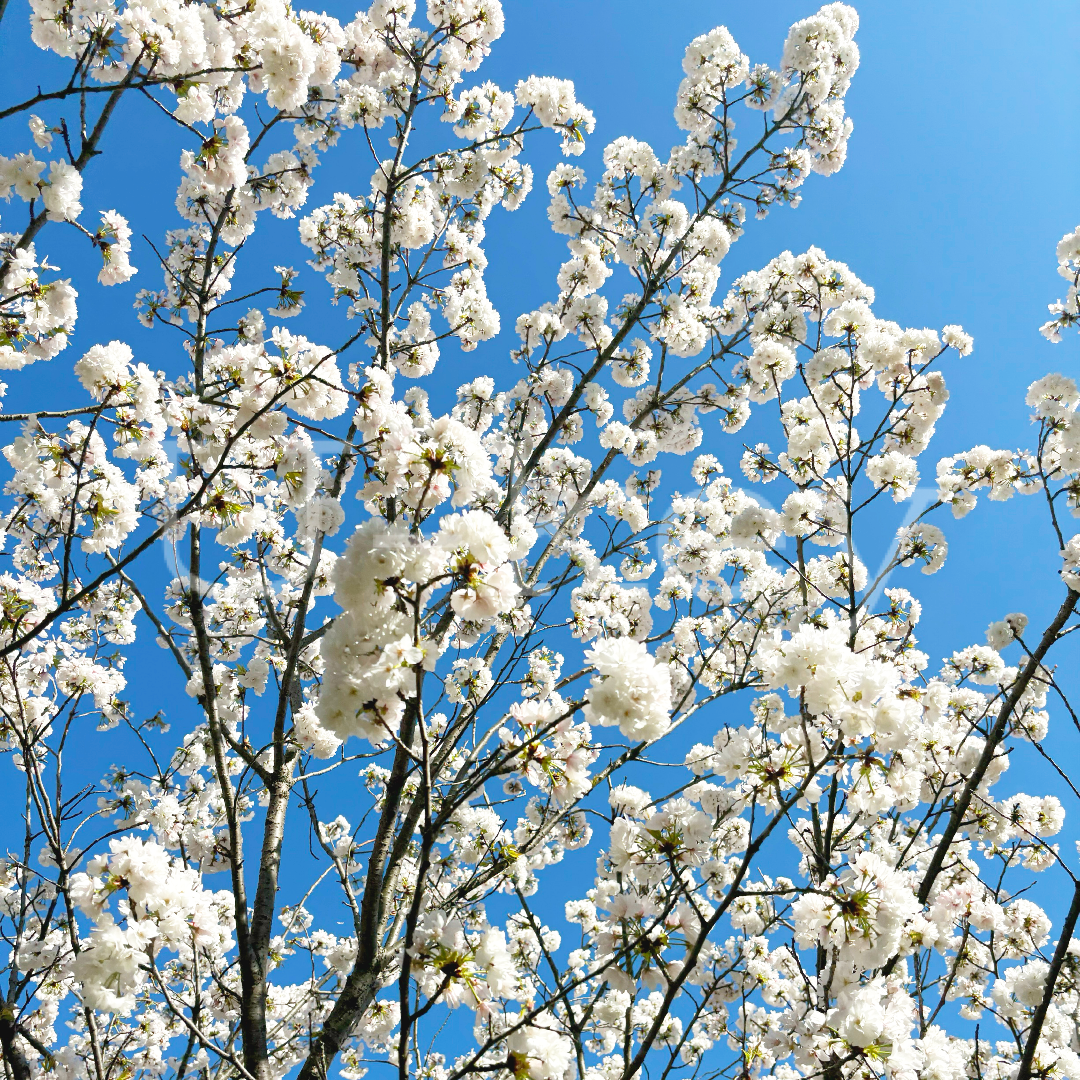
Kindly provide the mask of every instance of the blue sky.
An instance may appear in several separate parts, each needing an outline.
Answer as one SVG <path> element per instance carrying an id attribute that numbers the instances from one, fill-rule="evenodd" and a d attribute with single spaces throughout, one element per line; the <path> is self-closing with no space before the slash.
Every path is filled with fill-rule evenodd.
<path id="1" fill-rule="evenodd" d="M 784 250 L 818 245 L 877 289 L 876 313 L 913 327 L 961 323 L 976 339 L 975 353 L 945 369 L 953 397 L 921 471 L 932 476 L 935 459 L 979 443 L 1017 448 L 1032 441 L 1022 394 L 1032 380 L 1052 369 L 1078 375 L 1076 340 L 1052 347 L 1036 331 L 1064 284 L 1055 274 L 1054 244 L 1080 221 L 1080 135 L 1073 114 L 1080 77 L 1080 8 L 1064 0 L 1028 3 L 964 0 L 875 0 L 859 6 L 862 62 L 846 101 L 855 126 L 846 166 L 837 176 L 807 182 L 802 206 L 751 224 L 724 264 L 723 284 Z M 505 0 L 507 30 L 478 76 L 509 86 L 531 72 L 572 78 L 580 100 L 596 112 L 598 126 L 580 163 L 595 179 L 603 145 L 623 133 L 650 141 L 662 156 L 680 137 L 671 115 L 683 51 L 690 38 L 724 22 L 753 61 L 777 62 L 789 23 L 816 10 L 813 2 L 749 5 L 681 0 L 663 5 L 636 0 Z M 1025 610 L 1036 624 L 1061 602 L 1056 548 L 1038 501 L 1015 499 L 1003 506 L 984 502 L 962 522 L 945 521 L 951 557 L 934 579 L 911 573 L 903 581 L 925 604 L 921 639 L 935 670 L 940 656 L 981 640 L 987 624 L 1013 610 Z M 443 389 L 507 362 L 515 315 L 551 298 L 564 244 L 548 230 L 542 179 L 557 157 L 554 140 L 537 140 L 531 151 L 538 189 L 516 215 L 494 214 L 489 229 L 489 291 L 503 315 L 503 334 L 445 368 Z M 156 243 L 178 222 L 173 206 L 180 144 L 141 102 L 131 102 L 88 173 L 83 199 L 89 221 L 97 208 L 116 208 Z M 87 283 L 74 343 L 56 362 L 10 375 L 6 410 L 81 400 L 70 366 L 93 343 L 119 337 L 131 342 L 138 359 L 177 374 L 178 339 L 137 327 L 130 307 L 136 288 L 160 287 L 147 244 L 139 239 L 132 258 L 143 270 L 131 284 L 106 291 Z M 6 103 L 48 86 L 65 66 L 28 46 L 25 0 L 12 0 L 0 36 L 0 100 Z M 307 207 L 328 203 L 335 191 L 366 189 L 369 167 L 345 143 L 327 155 Z M 297 284 L 307 289 L 308 310 L 291 328 L 333 345 L 346 335 L 340 311 L 326 317 L 324 282 L 307 268 Z M 89 279 L 91 260 L 73 230 L 51 226 L 38 243 L 68 273 Z M 273 221 L 253 257 L 304 264 L 291 224 Z M 191 716 L 176 677 L 136 695 L 142 709 Z M 0 154 L 29 148 L 24 118 L 0 122 Z M 740 440 L 720 439 L 708 445 L 736 473 Z M 167 656 L 150 643 L 135 653 L 138 661 L 166 665 Z M 19 207 L 0 207 L 5 229 L 19 227 Z M 335 2 L 327 9 L 345 21 L 353 10 Z M 1022 787 L 1023 767 L 1003 787 Z"/>

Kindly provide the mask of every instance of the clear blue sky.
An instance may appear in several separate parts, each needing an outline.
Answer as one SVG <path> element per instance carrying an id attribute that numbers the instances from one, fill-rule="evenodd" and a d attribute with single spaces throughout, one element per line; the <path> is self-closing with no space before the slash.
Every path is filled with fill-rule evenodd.
<path id="1" fill-rule="evenodd" d="M 1032 441 L 1022 394 L 1030 381 L 1052 369 L 1078 375 L 1078 342 L 1052 347 L 1037 334 L 1047 303 L 1061 295 L 1053 248 L 1060 236 L 1080 222 L 1080 135 L 1073 112 L 1080 79 L 1080 9 L 1070 0 L 1040 0 L 1019 4 L 997 0 L 876 0 L 859 5 L 861 64 L 846 102 L 855 126 L 846 167 L 836 176 L 809 180 L 801 207 L 752 224 L 724 263 L 724 281 L 762 264 L 779 251 L 818 245 L 877 289 L 877 314 L 914 327 L 961 323 L 976 339 L 975 353 L 947 368 L 952 399 L 921 471 L 932 477 L 934 460 L 980 442 L 1016 448 Z M 677 0 L 504 0 L 507 30 L 478 76 L 509 86 L 530 72 L 574 79 L 579 98 L 597 113 L 597 129 L 580 164 L 595 178 L 603 144 L 623 133 L 646 139 L 663 155 L 680 137 L 670 116 L 685 43 L 718 23 L 726 24 L 753 61 L 777 62 L 788 24 L 816 10 L 813 0 L 756 5 Z M 934 579 L 911 574 L 904 581 L 925 603 L 922 640 L 935 666 L 945 652 L 981 640 L 986 624 L 1012 610 L 1025 610 L 1036 623 L 1060 602 L 1056 549 L 1037 501 L 1015 499 L 1004 505 L 985 503 L 961 523 L 943 522 L 950 541 L 950 562 Z M 503 363 L 514 344 L 513 317 L 551 297 L 564 243 L 548 231 L 542 179 L 557 157 L 551 140 L 533 158 L 539 188 L 516 215 L 494 214 L 489 229 L 489 289 L 503 316 L 503 332 L 446 373 L 447 386 Z M 178 223 L 173 206 L 180 143 L 156 119 L 149 129 L 118 125 L 88 176 L 82 203 L 90 210 L 115 207 L 155 242 Z M 130 306 L 136 288 L 160 287 L 147 245 L 138 240 L 132 258 L 143 270 L 131 284 L 107 291 L 88 284 L 74 343 L 56 362 L 11 375 L 6 410 L 41 404 L 44 392 L 60 403 L 75 398 L 71 364 L 93 343 L 120 337 L 132 343 L 138 359 L 177 373 L 177 339 L 137 327 Z M 5 103 L 32 92 L 63 67 L 27 45 L 25 0 L 12 0 L 0 33 L 0 95 Z M 328 202 L 335 191 L 367 188 L 367 158 L 353 158 L 346 138 L 319 174 L 307 206 Z M 345 326 L 338 314 L 322 324 L 324 284 L 305 267 L 309 311 L 290 327 L 334 344 Z M 72 230 L 52 226 L 38 244 L 69 273 L 90 265 Z M 290 226 L 270 220 L 263 226 L 275 245 L 254 246 L 255 257 L 304 264 Z M 29 148 L 25 120 L 0 123 L 0 153 Z M 713 449 L 737 472 L 738 440 L 720 440 Z M 137 698 L 144 709 L 173 711 L 178 679 L 165 699 Z M 147 105 L 132 102 L 124 116 L 136 126 L 151 116 Z M 15 204 L 0 208 L 6 229 L 21 223 Z M 136 656 L 163 665 L 168 658 L 151 645 Z M 333 2 L 328 10 L 346 21 L 353 9 Z"/>

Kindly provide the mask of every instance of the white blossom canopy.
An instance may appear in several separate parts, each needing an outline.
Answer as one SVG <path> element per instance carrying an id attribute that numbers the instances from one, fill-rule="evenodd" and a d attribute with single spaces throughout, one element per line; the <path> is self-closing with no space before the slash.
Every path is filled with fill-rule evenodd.
<path id="1" fill-rule="evenodd" d="M 932 504 L 906 518 L 877 571 L 857 557 L 885 501 L 910 502 L 948 393 L 943 369 L 974 347 L 961 327 L 909 328 L 874 314 L 874 289 L 816 247 L 720 280 L 748 219 L 800 201 L 803 182 L 843 166 L 852 129 L 843 101 L 859 61 L 856 11 L 834 2 L 792 26 L 775 67 L 750 61 L 722 26 L 688 44 L 674 114 L 685 137 L 666 159 L 631 136 L 610 143 L 596 184 L 567 159 L 547 175 L 548 218 L 569 249 L 546 304 L 516 316 L 517 348 L 501 362 L 489 344 L 502 321 L 485 288 L 487 218 L 519 207 L 534 185 L 525 145 L 553 130 L 564 158 L 580 156 L 595 121 L 568 81 L 531 75 L 507 91 L 475 75 L 504 27 L 499 0 L 379 0 L 347 22 L 270 0 L 30 0 L 33 43 L 64 61 L 67 81 L 0 110 L 20 135 L 0 164 L 0 194 L 21 231 L 0 234 L 0 368 L 59 362 L 94 283 L 70 281 L 38 251 L 42 230 L 74 226 L 101 256 L 100 287 L 134 277 L 132 228 L 118 211 L 83 209 L 83 182 L 122 97 L 149 99 L 157 121 L 184 139 L 175 226 L 153 241 L 162 287 L 138 292 L 139 318 L 165 341 L 151 359 L 120 340 L 92 344 L 74 364 L 81 404 L 0 417 L 22 425 L 6 446 L 0 610 L 0 738 L 24 817 L 7 821 L 0 884 L 2 1063 L 9 1080 L 391 1076 L 406 1080 L 633 1080 L 637 1075 L 842 1080 L 1080 1080 L 1080 888 L 1074 859 L 1050 841 L 1065 823 L 1059 797 L 994 792 L 1015 747 L 1025 743 L 1080 798 L 1049 740 L 1050 698 L 1076 723 L 1050 654 L 1079 625 L 1080 541 L 1066 526 L 1080 511 L 1080 390 L 1058 373 L 1032 383 L 1033 450 L 974 448 L 937 461 Z M 915 637 L 922 606 L 904 586 L 944 565 L 947 517 L 970 513 L 980 495 L 1042 499 L 1055 544 L 1036 556 L 1061 577 L 1059 610 L 1044 627 L 1010 613 L 934 669 Z M 172 742 L 124 698 L 129 681 L 156 677 L 123 662 L 137 634 L 154 636 L 183 675 L 199 722 Z M 294 267 L 250 267 L 260 286 L 242 293 L 233 279 L 265 210 L 297 233 L 327 287 L 301 291 Z M 101 784 L 73 785 L 80 732 L 98 727 L 131 748 Z M 1041 331 L 1055 342 L 1079 322 L 1080 228 L 1056 249 L 1068 290 Z M 449 341 L 486 359 L 446 413 L 427 391 Z M 333 302 L 354 320 L 347 340 L 316 342 L 281 325 L 305 304 Z M 327 153 L 350 153 L 351 189 L 308 207 L 313 174 Z M 738 440 L 752 414 L 773 426 L 772 444 Z M 1064 878 L 1072 903 L 1057 927 L 1046 912 Z"/>

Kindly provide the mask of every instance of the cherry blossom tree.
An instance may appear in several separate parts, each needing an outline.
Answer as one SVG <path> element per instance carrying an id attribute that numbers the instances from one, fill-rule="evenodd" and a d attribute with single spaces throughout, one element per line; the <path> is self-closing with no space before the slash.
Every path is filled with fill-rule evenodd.
<path id="1" fill-rule="evenodd" d="M 880 572 L 864 566 L 882 504 L 909 502 L 948 395 L 943 370 L 974 347 L 961 327 L 907 328 L 874 315 L 874 289 L 815 247 L 720 281 L 729 250 L 756 218 L 798 203 L 804 180 L 842 168 L 851 131 L 843 100 L 858 63 L 856 11 L 834 2 L 794 24 L 771 63 L 750 62 L 724 27 L 689 42 L 674 108 L 684 139 L 666 159 L 630 136 L 611 142 L 593 184 L 574 163 L 595 123 L 568 81 L 534 75 L 505 90 L 477 74 L 504 27 L 498 0 L 381 0 L 348 21 L 267 1 L 30 0 L 32 42 L 64 64 L 64 79 L 0 110 L 8 138 L 0 170 L 8 232 L 0 236 L 0 366 L 65 365 L 80 303 L 139 274 L 138 316 L 160 343 L 151 361 L 120 339 L 92 344 L 73 361 L 82 403 L 58 410 L 44 383 L 34 413 L 8 413 L 0 607 L 0 701 L 6 782 L 24 811 L 5 822 L 0 929 L 6 943 L 0 1043 L 7 1078 L 399 1078 L 403 1080 L 631 1080 L 638 1076 L 1020 1080 L 1080 1076 L 1080 888 L 1071 856 L 1052 844 L 1066 810 L 1054 795 L 994 796 L 1014 745 L 1028 743 L 1078 796 L 1048 742 L 1050 710 L 1074 722 L 1050 653 L 1078 624 L 1080 541 L 1066 525 L 1080 510 L 1080 391 L 1055 373 L 1030 386 L 1030 452 L 975 447 L 936 462 L 936 499 L 891 538 Z M 945 562 L 947 518 L 971 512 L 980 492 L 997 501 L 1022 493 L 1043 501 L 1057 544 L 1041 556 L 1061 581 L 1060 609 L 1044 627 L 1010 613 L 934 670 L 915 637 L 921 605 L 906 587 Z M 484 287 L 486 221 L 517 209 L 534 185 L 525 150 L 552 133 L 565 159 L 547 177 L 548 218 L 569 249 L 541 308 L 514 314 L 519 345 L 506 357 L 489 344 L 502 322 Z M 84 174 L 110 168 L 101 140 L 129 98 L 184 141 L 174 224 L 133 257 L 132 229 L 119 210 L 81 206 Z M 157 670 L 124 663 L 137 636 L 155 638 L 187 687 L 194 723 L 172 735 L 123 696 Z M 42 236 L 74 228 L 102 260 L 97 282 L 68 279 L 40 253 Z M 256 225 L 300 238 L 316 274 L 244 261 Z M 1079 321 L 1080 228 L 1056 249 L 1068 291 L 1042 332 L 1056 342 Z M 434 406 L 441 352 L 476 349 L 491 371 L 460 386 L 448 413 Z M 283 325 L 302 308 L 329 303 L 352 319 L 345 339 L 312 341 Z M 94 728 L 124 747 L 121 765 L 95 785 L 70 780 Z M 352 188 L 315 207 L 307 199 L 321 159 L 349 154 Z M 773 444 L 741 441 L 752 410 L 774 427 Z"/>

